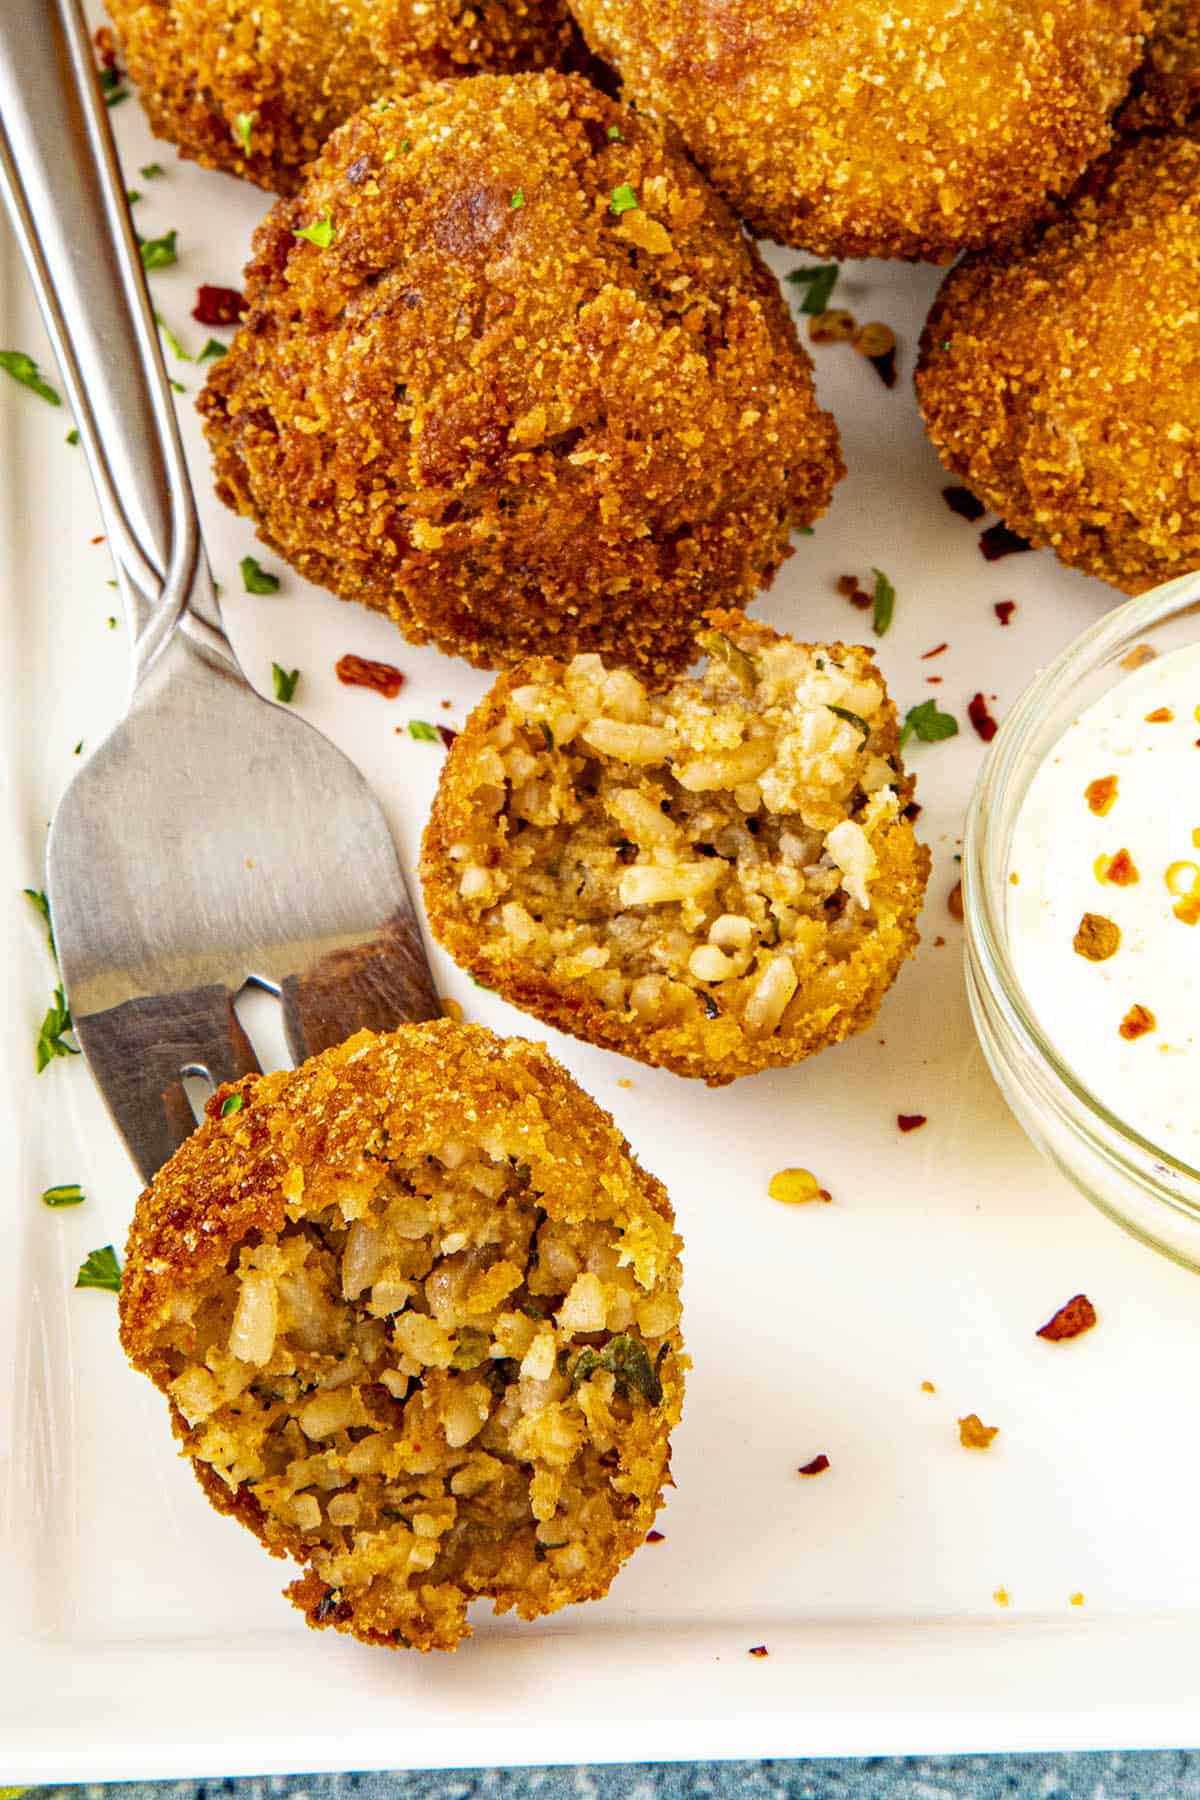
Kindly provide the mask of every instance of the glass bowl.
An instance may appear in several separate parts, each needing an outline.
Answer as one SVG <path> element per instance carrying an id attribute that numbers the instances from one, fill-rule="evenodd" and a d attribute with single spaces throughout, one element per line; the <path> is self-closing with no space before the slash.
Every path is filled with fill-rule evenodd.
<path id="1" fill-rule="evenodd" d="M 1011 1109 L 1036 1147 L 1106 1215 L 1156 1249 L 1200 1273 L 1200 1171 L 1142 1136 L 1106 1107 L 1062 1060 L 1039 1026 L 1037 1014 L 1016 976 L 1011 958 L 1007 908 L 1009 855 L 1016 821 L 1033 777 L 1068 725 L 1129 673 L 1121 662 L 1136 646 L 1147 645 L 1160 654 L 1200 642 L 1200 572 L 1180 578 L 1117 607 L 1079 637 L 1027 687 L 992 742 L 969 805 L 963 845 L 962 877 L 967 991 L 975 1026 L 988 1062 Z"/>

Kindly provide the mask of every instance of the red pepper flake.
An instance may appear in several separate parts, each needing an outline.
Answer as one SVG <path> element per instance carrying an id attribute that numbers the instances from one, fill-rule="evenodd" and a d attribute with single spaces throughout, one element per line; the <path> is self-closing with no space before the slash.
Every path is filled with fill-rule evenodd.
<path id="1" fill-rule="evenodd" d="M 901 1114 L 897 1114 L 897 1123 L 901 1132 L 907 1133 L 924 1126 L 927 1122 L 927 1116 L 918 1114 Z"/>
<path id="2" fill-rule="evenodd" d="M 976 522 L 987 510 L 983 503 L 967 489 L 961 486 L 947 486 L 942 489 L 943 498 L 952 512 L 969 522 Z"/>
<path id="3" fill-rule="evenodd" d="M 856 576 L 847 574 L 839 577 L 836 583 L 836 591 L 848 600 L 856 609 L 865 610 L 873 606 L 873 596 L 862 588 Z"/>
<path id="4" fill-rule="evenodd" d="M 1098 816 L 1105 816 L 1111 809 L 1117 797 L 1118 789 L 1118 779 L 1116 775 L 1108 775 L 1091 780 L 1083 792 L 1089 809 Z"/>
<path id="5" fill-rule="evenodd" d="M 1130 1008 L 1119 1026 L 1119 1034 L 1127 1041 L 1134 1041 L 1145 1035 L 1154 1031 L 1156 1027 L 1156 1018 L 1152 1011 L 1138 1002 Z"/>
<path id="6" fill-rule="evenodd" d="M 108 26 L 101 26 L 94 33 L 93 42 L 100 67 L 107 70 L 116 68 L 118 60 L 118 49 L 114 33 Z"/>
<path id="7" fill-rule="evenodd" d="M 458 734 L 454 729 L 438 723 L 435 728 L 444 747 L 449 750 L 453 744 Z"/>
<path id="8" fill-rule="evenodd" d="M 1033 548 L 1032 544 L 1000 522 L 981 532 L 979 539 L 979 547 L 986 561 L 993 562 L 1011 554 L 1028 551 Z"/>
<path id="9" fill-rule="evenodd" d="M 943 682 L 943 678 L 939 676 L 931 676 L 926 678 L 927 684 L 932 685 L 941 685 Z"/>
<path id="10" fill-rule="evenodd" d="M 943 641 L 929 651 L 922 654 L 920 660 L 930 660 L 948 650 L 948 643 Z"/>
<path id="11" fill-rule="evenodd" d="M 1086 1295 L 1078 1293 L 1067 1302 L 1036 1332 L 1037 1337 L 1052 1342 L 1069 1340 L 1093 1328 L 1097 1321 L 1097 1314 L 1093 1305 Z"/>
<path id="12" fill-rule="evenodd" d="M 1127 849 L 1121 848 L 1110 858 L 1102 854 L 1097 857 L 1093 866 L 1096 877 L 1101 883 L 1105 882 L 1122 887 L 1137 884 L 1140 878 L 1138 871 Z"/>
<path id="13" fill-rule="evenodd" d="M 1166 706 L 1161 706 L 1145 715 L 1145 723 L 1166 723 L 1173 722 L 1175 716 L 1173 710 Z"/>
<path id="14" fill-rule="evenodd" d="M 797 1472 L 800 1476 L 807 1477 L 816 1476 L 826 1471 L 831 1465 L 827 1454 L 821 1453 L 804 1465 L 798 1468 Z"/>
<path id="15" fill-rule="evenodd" d="M 90 543 L 94 546 L 104 543 L 105 539 L 104 534 L 99 534 L 90 538 Z"/>
<path id="16" fill-rule="evenodd" d="M 227 326 L 237 324 L 247 310 L 246 301 L 240 291 L 230 288 L 205 284 L 198 288 L 196 304 L 191 315 L 198 322 L 207 326 Z"/>
<path id="17" fill-rule="evenodd" d="M 922 805 L 914 800 L 909 802 L 902 810 L 902 817 L 911 822 L 915 822 L 923 810 Z"/>
<path id="18" fill-rule="evenodd" d="M 748 1654 L 754 1657 L 761 1658 L 765 1658 L 768 1654 L 768 1648 L 764 1645 L 758 1645 L 749 1648 Z"/>
<path id="19" fill-rule="evenodd" d="M 349 686 L 360 686 L 373 690 L 389 700 L 396 698 L 405 680 L 404 674 L 395 666 L 389 663 L 364 658 L 354 654 L 346 654 L 341 657 L 335 666 L 335 672 L 340 682 Z"/>
<path id="20" fill-rule="evenodd" d="M 990 713 L 987 702 L 982 692 L 976 692 L 968 705 L 968 716 L 977 733 L 984 742 L 990 742 L 995 735 L 998 728 L 997 723 Z"/>
<path id="21" fill-rule="evenodd" d="M 1016 609 L 1016 602 L 1012 600 L 1004 600 L 994 604 L 994 611 L 1001 626 L 1008 626 Z"/>
<path id="22" fill-rule="evenodd" d="M 665 1534 L 656 1529 L 652 1529 L 646 1533 L 645 1543 L 656 1544 L 665 1541 Z"/>

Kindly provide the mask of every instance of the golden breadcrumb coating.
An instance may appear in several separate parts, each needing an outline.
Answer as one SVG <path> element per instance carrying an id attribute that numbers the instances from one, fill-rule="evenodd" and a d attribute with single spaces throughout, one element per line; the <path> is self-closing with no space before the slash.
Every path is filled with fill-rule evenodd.
<path id="1" fill-rule="evenodd" d="M 917 395 L 931 436 L 945 464 L 1018 534 L 1131 594 L 1200 567 L 1200 135 L 1129 138 L 1093 171 L 1062 215 L 1015 249 L 969 258 L 946 277 L 925 328 L 916 378 Z"/>
<path id="2" fill-rule="evenodd" d="M 1048 196 L 1065 192 L 1110 139 L 1109 119 L 1139 58 L 1143 15 L 1137 0 L 925 0 L 910 0 L 902 7 L 823 0 L 783 6 L 775 0 L 575 0 L 575 13 L 593 50 L 617 67 L 629 98 L 673 120 L 714 185 L 757 232 L 823 255 L 951 258 L 959 249 L 1001 241 L 1044 210 Z"/>
<path id="3" fill-rule="evenodd" d="M 440 1020 L 375 1037 L 366 1031 L 289 1072 L 247 1078 L 213 1096 L 206 1120 L 142 1194 L 131 1229 L 120 1297 L 121 1341 L 131 1361 L 169 1397 L 172 1425 L 209 1499 L 305 1570 L 286 1592 L 310 1623 L 390 1646 L 451 1650 L 470 1632 L 465 1609 L 478 1598 L 529 1619 L 605 1593 L 621 1565 L 644 1539 L 669 1479 L 669 1432 L 680 1416 L 685 1366 L 679 1329 L 680 1243 L 664 1188 L 640 1167 L 610 1119 L 539 1046 Z"/>
<path id="4" fill-rule="evenodd" d="M 426 82 L 482 70 L 512 72 L 578 61 L 583 51 L 563 0 L 478 0 L 464 7 L 451 0 L 252 0 L 107 0 L 129 66 L 156 135 L 174 143 L 186 158 L 233 173 L 279 194 L 295 192 L 303 169 L 335 128 L 362 106 L 386 93 L 413 93 Z"/>
<path id="5" fill-rule="evenodd" d="M 1145 60 L 1135 76 L 1129 100 L 1120 113 L 1118 123 L 1126 131 L 1183 126 L 1200 112 L 1200 0 L 1157 0 L 1153 7 L 1156 22 L 1147 42 Z"/>
<path id="6" fill-rule="evenodd" d="M 802 645 L 738 614 L 717 612 L 697 642 L 707 665 L 659 695 L 650 695 L 630 672 L 582 655 L 569 664 L 538 658 L 499 678 L 451 747 L 425 836 L 421 869 L 431 927 L 441 942 L 480 982 L 564 1032 L 716 1086 L 765 1067 L 792 1064 L 867 1026 L 914 944 L 930 860 L 904 815 L 914 785 L 901 766 L 895 710 L 866 648 Z"/>
<path id="7" fill-rule="evenodd" d="M 311 580 L 392 615 L 406 635 L 490 666 L 536 652 L 615 651 L 652 673 L 686 660 L 696 614 L 724 597 L 747 600 L 787 556 L 789 531 L 820 514 L 842 469 L 833 420 L 815 406 L 810 367 L 777 284 L 726 210 L 663 128 L 608 100 L 580 78 L 550 73 L 447 84 L 418 101 L 356 114 L 327 147 L 300 197 L 278 205 L 259 231 L 247 283 L 249 318 L 201 396 L 222 499 L 258 521 L 260 536 Z M 326 220 L 333 239 L 325 248 L 295 235 Z"/>

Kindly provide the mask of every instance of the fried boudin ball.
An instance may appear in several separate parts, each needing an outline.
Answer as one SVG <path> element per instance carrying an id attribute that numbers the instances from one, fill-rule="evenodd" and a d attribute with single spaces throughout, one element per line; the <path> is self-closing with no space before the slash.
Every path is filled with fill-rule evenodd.
<path id="1" fill-rule="evenodd" d="M 440 1020 L 377 1038 L 365 1032 L 290 1072 L 248 1078 L 214 1096 L 205 1121 L 142 1194 L 130 1234 L 120 1302 L 122 1345 L 170 1401 L 172 1424 L 209 1498 L 306 1571 L 286 1592 L 310 1623 L 383 1645 L 452 1650 L 469 1632 L 467 1604 L 483 1597 L 528 1619 L 603 1593 L 651 1524 L 669 1473 L 669 1434 L 683 1403 L 679 1247 L 665 1190 L 638 1165 L 610 1119 L 539 1046 Z"/>
<path id="2" fill-rule="evenodd" d="M 234 173 L 278 193 L 294 193 L 307 165 L 333 130 L 357 109 L 387 93 L 413 93 L 427 81 L 484 70 L 504 72 L 538 68 L 577 58 L 581 50 L 563 0 L 477 0 L 467 8 L 445 0 L 258 0 L 107 0 L 154 132 L 195 162 Z"/>
<path id="3" fill-rule="evenodd" d="M 949 258 L 964 247 L 990 244 L 1012 235 L 1044 209 L 1047 197 L 1065 191 L 1110 139 L 1109 119 L 1139 58 L 1143 18 L 1138 0 L 1027 0 L 914 0 L 897 10 L 870 0 L 807 0 L 803 6 L 766 0 L 575 0 L 574 10 L 594 51 L 618 68 L 630 97 L 673 120 L 715 186 L 758 233 L 826 255 Z"/>
<path id="4" fill-rule="evenodd" d="M 1124 129 L 1168 128 L 1183 125 L 1200 113 L 1200 0 L 1155 0 L 1155 25 L 1148 39 L 1145 59 L 1134 81 L 1131 97 L 1121 112 L 1119 122 Z"/>
<path id="5" fill-rule="evenodd" d="M 1062 215 L 1013 250 L 969 258 L 947 276 L 926 325 L 916 379 L 919 402 L 941 460 L 1019 535 L 1132 594 L 1200 566 L 1200 133 L 1192 136 L 1129 138 L 1093 173 Z"/>
<path id="6" fill-rule="evenodd" d="M 550 73 L 443 85 L 428 102 L 360 112 L 332 139 L 301 196 L 279 205 L 260 229 L 248 278 L 249 316 L 230 353 L 215 366 L 202 401 L 223 500 L 259 521 L 260 536 L 311 580 L 392 615 L 405 633 L 489 667 L 540 652 L 612 651 L 654 673 L 686 661 L 697 614 L 722 600 L 747 601 L 787 556 L 789 530 L 818 516 L 842 470 L 833 420 L 815 406 L 809 364 L 777 284 L 726 209 L 663 128 L 608 100 L 580 78 Z"/>
<path id="7" fill-rule="evenodd" d="M 865 1027 L 913 946 L 930 859 L 903 814 L 914 786 L 901 768 L 895 710 L 866 648 L 803 645 L 735 614 L 715 614 L 697 643 L 708 659 L 703 670 L 655 697 L 629 672 L 586 654 L 567 664 L 539 658 L 499 678 L 457 738 L 447 760 L 424 841 L 422 872 L 431 927 L 450 953 L 482 983 L 565 1032 L 715 1086 L 768 1066 L 792 1064 Z"/>

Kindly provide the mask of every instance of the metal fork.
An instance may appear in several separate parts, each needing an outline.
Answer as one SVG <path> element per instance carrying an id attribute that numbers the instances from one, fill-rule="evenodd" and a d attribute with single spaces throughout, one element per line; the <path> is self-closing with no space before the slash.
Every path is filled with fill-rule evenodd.
<path id="1" fill-rule="evenodd" d="M 220 1083 L 257 1066 L 232 1004 L 249 979 L 281 996 L 288 1049 L 297 1060 L 366 1026 L 381 1029 L 439 1013 L 418 924 L 383 814 L 356 767 L 311 726 L 253 692 L 225 638 L 87 29 L 76 0 L 0 0 L 0 181 L 37 293 L 94 481 L 123 596 L 133 648 L 129 712 L 72 781 L 54 817 L 47 852 L 48 892 L 62 977 L 80 1045 L 142 1177 L 150 1178 L 194 1126 L 183 1077 L 200 1072 Z"/>

